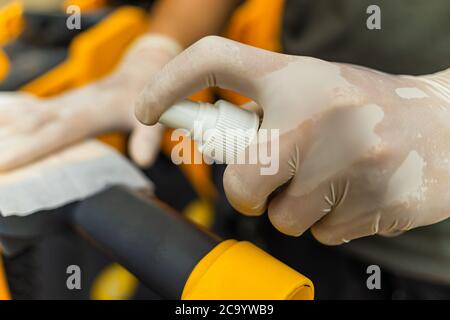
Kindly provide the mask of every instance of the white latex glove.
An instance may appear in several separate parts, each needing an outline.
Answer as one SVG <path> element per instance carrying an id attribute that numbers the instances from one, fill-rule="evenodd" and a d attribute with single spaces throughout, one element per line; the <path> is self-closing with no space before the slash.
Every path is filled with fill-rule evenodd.
<path id="1" fill-rule="evenodd" d="M 148 166 L 153 163 L 159 148 L 162 127 L 146 127 L 139 123 L 133 115 L 133 103 L 138 93 L 142 90 L 149 75 L 157 71 L 180 51 L 181 47 L 173 40 L 162 35 L 150 34 L 138 39 L 116 70 L 108 77 L 84 87 L 70 91 L 58 96 L 47 99 L 39 99 L 23 93 L 0 93 L 0 171 L 5 171 L 21 166 L 77 141 L 103 133 L 117 130 L 121 131 L 132 132 L 129 147 L 130 155 L 139 166 Z"/>
<path id="2" fill-rule="evenodd" d="M 236 164 L 227 166 L 224 178 L 224 186 L 228 199 L 237 210 L 248 215 L 260 215 L 267 209 L 272 224 L 283 233 L 297 237 L 311 227 L 315 237 L 323 243 L 332 245 L 375 234 L 391 235 L 417 227 L 435 223 L 450 217 L 450 69 L 442 73 L 425 77 L 396 76 L 357 66 L 329 62 L 307 57 L 283 55 L 262 50 L 217 37 L 209 37 L 201 40 L 174 59 L 152 78 L 136 104 L 136 115 L 143 123 L 154 124 L 164 110 L 176 101 L 208 85 L 234 90 L 249 97 L 263 108 L 264 116 L 261 129 L 280 129 L 279 171 L 274 175 L 261 175 L 260 165 Z"/>

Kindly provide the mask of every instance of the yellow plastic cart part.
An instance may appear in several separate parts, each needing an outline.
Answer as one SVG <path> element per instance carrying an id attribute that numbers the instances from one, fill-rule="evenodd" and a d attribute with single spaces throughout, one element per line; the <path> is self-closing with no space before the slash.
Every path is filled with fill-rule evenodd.
<path id="1" fill-rule="evenodd" d="M 63 9 L 67 9 L 70 6 L 77 6 L 83 12 L 93 11 L 94 10 L 99 9 L 106 6 L 108 1 L 104 0 L 65 0 L 63 4 Z"/>
<path id="2" fill-rule="evenodd" d="M 0 47 L 6 44 L 17 37 L 23 29 L 24 23 L 22 13 L 23 15 L 23 7 L 20 1 L 13 1 L 0 8 Z"/>
<path id="3" fill-rule="evenodd" d="M 202 299 L 217 300 L 311 300 L 314 296 L 314 289 L 313 284 L 309 279 L 265 252 L 251 243 L 246 241 L 226 240 L 218 245 L 203 258 L 196 266 L 189 277 L 185 285 L 182 296 L 182 300 L 198 300 Z"/>
<path id="4" fill-rule="evenodd" d="M 69 46 L 69 57 L 64 63 L 26 85 L 21 89 L 39 96 L 46 97 L 60 93 L 66 90 L 83 85 L 99 78 L 111 72 L 120 59 L 122 55 L 130 44 L 136 37 L 144 32 L 148 26 L 146 14 L 143 10 L 129 6 L 124 6 L 114 12 L 102 22 L 76 37 Z"/>
<path id="5" fill-rule="evenodd" d="M 93 283 L 90 292 L 91 299 L 96 300 L 129 300 L 135 295 L 138 285 L 138 281 L 135 276 L 134 276 L 120 265 L 116 263 L 106 266 L 96 278 Z"/>
<path id="6" fill-rule="evenodd" d="M 4 269 L 3 264 L 1 252 L 0 253 L 0 300 L 9 300 L 11 299 L 8 285 L 6 278 L 6 274 Z"/>
<path id="7" fill-rule="evenodd" d="M 7 77 L 9 70 L 9 60 L 5 53 L 0 49 L 0 81 L 1 81 Z"/>

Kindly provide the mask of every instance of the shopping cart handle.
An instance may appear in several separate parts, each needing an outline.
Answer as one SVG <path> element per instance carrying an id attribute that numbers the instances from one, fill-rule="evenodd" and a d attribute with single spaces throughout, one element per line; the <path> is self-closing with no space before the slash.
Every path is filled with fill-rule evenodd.
<path id="1" fill-rule="evenodd" d="M 136 192 L 120 187 L 113 187 L 82 202 L 71 211 L 71 220 L 75 228 L 83 235 L 133 273 L 146 285 L 164 298 L 179 299 L 190 273 L 198 262 L 219 243 L 220 239 L 190 222 L 161 202 L 143 196 Z"/>

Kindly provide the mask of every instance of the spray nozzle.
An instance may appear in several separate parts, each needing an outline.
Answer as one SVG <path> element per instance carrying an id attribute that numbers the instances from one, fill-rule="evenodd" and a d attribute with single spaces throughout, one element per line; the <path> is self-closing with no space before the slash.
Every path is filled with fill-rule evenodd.
<path id="1" fill-rule="evenodd" d="M 238 154 L 246 148 L 257 133 L 259 126 L 259 118 L 257 114 L 240 108 L 233 104 L 222 100 L 217 101 L 214 105 L 208 103 L 194 102 L 187 100 L 183 100 L 164 112 L 160 118 L 159 122 L 171 128 L 181 128 L 189 131 L 191 138 L 197 142 L 201 152 L 219 162 L 224 163 L 231 163 L 231 161 L 236 161 Z"/>

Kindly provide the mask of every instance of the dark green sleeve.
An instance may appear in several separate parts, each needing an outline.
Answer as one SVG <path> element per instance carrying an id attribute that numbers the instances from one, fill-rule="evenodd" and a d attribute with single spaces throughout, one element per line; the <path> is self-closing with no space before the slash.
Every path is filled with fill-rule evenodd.
<path id="1" fill-rule="evenodd" d="M 314 56 L 325 60 L 357 64 L 392 73 L 411 74 L 430 74 L 450 67 L 450 0 L 444 0 L 298 0 L 286 0 L 283 22 L 282 41 L 285 52 L 290 54 Z M 379 6 L 381 10 L 381 30 L 369 30 L 366 26 L 366 21 L 369 16 L 366 12 L 368 6 L 373 4 Z"/>

